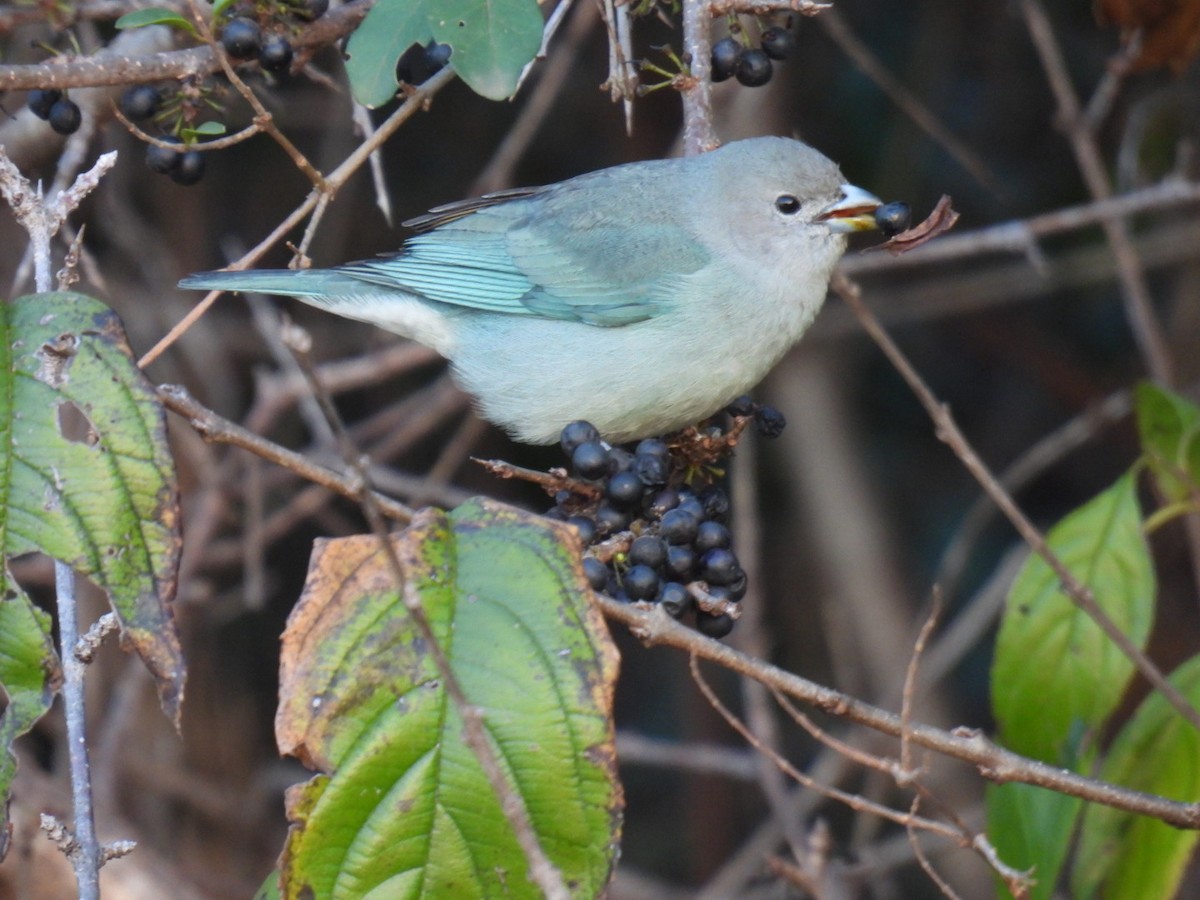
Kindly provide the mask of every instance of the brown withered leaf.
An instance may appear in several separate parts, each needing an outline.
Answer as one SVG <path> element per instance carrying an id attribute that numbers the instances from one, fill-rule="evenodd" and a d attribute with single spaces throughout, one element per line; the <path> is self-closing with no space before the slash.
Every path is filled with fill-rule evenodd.
<path id="1" fill-rule="evenodd" d="M 953 228 L 959 218 L 959 213 L 951 207 L 951 197 L 943 194 L 929 216 L 923 221 L 904 231 L 897 234 L 887 241 L 866 249 L 871 250 L 887 249 L 893 256 L 911 251 Z"/>
<path id="2" fill-rule="evenodd" d="M 1124 41 L 1128 42 L 1137 28 L 1142 30 L 1140 51 L 1131 64 L 1132 71 L 1142 71 L 1157 68 L 1168 68 L 1176 74 L 1181 74 L 1200 52 L 1200 0 L 1096 0 L 1095 9 L 1098 20 L 1103 24 L 1113 24 L 1122 29 Z"/>

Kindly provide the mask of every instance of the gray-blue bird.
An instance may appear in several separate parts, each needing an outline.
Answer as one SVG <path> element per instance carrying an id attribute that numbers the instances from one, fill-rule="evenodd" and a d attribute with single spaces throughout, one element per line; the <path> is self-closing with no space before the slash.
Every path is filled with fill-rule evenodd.
<path id="1" fill-rule="evenodd" d="M 288 295 L 342 316 L 368 322 L 429 346 L 451 361 L 458 380 L 477 400 L 485 417 L 527 443 L 552 443 L 570 420 L 587 419 L 613 443 L 659 435 L 696 423 L 754 387 L 809 327 L 824 300 L 831 272 L 845 249 L 846 233 L 875 228 L 873 213 L 882 201 L 845 182 L 834 162 L 795 139 L 764 137 L 735 142 L 700 156 L 619 165 L 539 188 L 509 190 L 437 208 L 404 224 L 418 231 L 393 255 L 321 270 L 210 272 L 186 277 L 181 287 Z"/>

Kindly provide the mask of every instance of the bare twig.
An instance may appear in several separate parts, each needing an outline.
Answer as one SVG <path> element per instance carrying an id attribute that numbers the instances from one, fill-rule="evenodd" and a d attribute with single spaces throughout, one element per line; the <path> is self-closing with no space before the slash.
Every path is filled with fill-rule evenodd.
<path id="1" fill-rule="evenodd" d="M 1200 829 L 1200 804 L 1184 803 L 1107 783 L 1013 753 L 991 742 L 977 729 L 958 728 L 950 732 L 913 722 L 909 734 L 913 744 L 974 764 L 985 778 L 998 783 L 1015 782 L 1033 784 L 1115 808 L 1159 819 L 1178 828 Z M 899 716 L 798 676 L 701 635 L 676 621 L 659 608 L 645 612 L 632 605 L 596 595 L 595 600 L 607 618 L 623 623 L 646 645 L 665 644 L 715 663 L 731 671 L 753 678 L 787 695 L 834 715 L 897 738 L 902 733 Z"/>
<path id="2" fill-rule="evenodd" d="M 1094 199 L 1107 199 L 1113 192 L 1106 166 L 1095 138 L 1084 116 L 1051 24 L 1039 0 L 1021 0 L 1020 7 L 1058 107 L 1058 115 L 1069 140 L 1084 182 Z M 1168 346 L 1154 312 L 1148 285 L 1126 224 L 1122 220 L 1105 221 L 1103 226 L 1116 264 L 1127 317 L 1144 362 L 1152 376 L 1163 384 L 1170 385 L 1173 381 L 1173 366 Z"/>
<path id="3" fill-rule="evenodd" d="M 218 415 L 195 400 L 181 385 L 160 385 L 157 390 L 158 396 L 166 407 L 186 418 L 189 422 L 206 440 L 238 446 L 292 471 L 313 482 L 350 499 L 358 499 L 361 493 L 355 479 L 335 472 L 311 462 L 304 456 L 265 439 Z M 403 522 L 412 518 L 413 510 L 382 495 L 374 495 L 380 510 L 389 517 Z"/>

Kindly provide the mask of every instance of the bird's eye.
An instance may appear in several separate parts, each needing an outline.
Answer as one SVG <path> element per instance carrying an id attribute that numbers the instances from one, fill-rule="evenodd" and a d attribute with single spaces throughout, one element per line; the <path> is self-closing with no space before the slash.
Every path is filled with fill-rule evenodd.
<path id="1" fill-rule="evenodd" d="M 785 195 L 778 196 L 775 202 L 776 209 L 781 213 L 787 215 L 793 215 L 799 211 L 801 203 L 794 195 Z"/>

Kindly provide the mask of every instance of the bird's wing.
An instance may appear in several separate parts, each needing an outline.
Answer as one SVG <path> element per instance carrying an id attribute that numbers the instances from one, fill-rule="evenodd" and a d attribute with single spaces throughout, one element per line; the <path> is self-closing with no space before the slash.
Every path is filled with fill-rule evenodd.
<path id="1" fill-rule="evenodd" d="M 340 266 L 337 270 L 370 283 L 400 289 L 432 301 L 485 311 L 579 321 L 600 326 L 620 326 L 652 318 L 668 307 L 680 278 L 707 264 L 708 254 L 685 230 L 660 215 L 633 225 L 627 198 L 614 198 L 621 202 L 597 203 L 587 192 L 554 193 L 552 188 L 536 192 L 514 191 L 436 209 L 412 223 L 424 230 L 408 241 L 397 255 Z"/>

